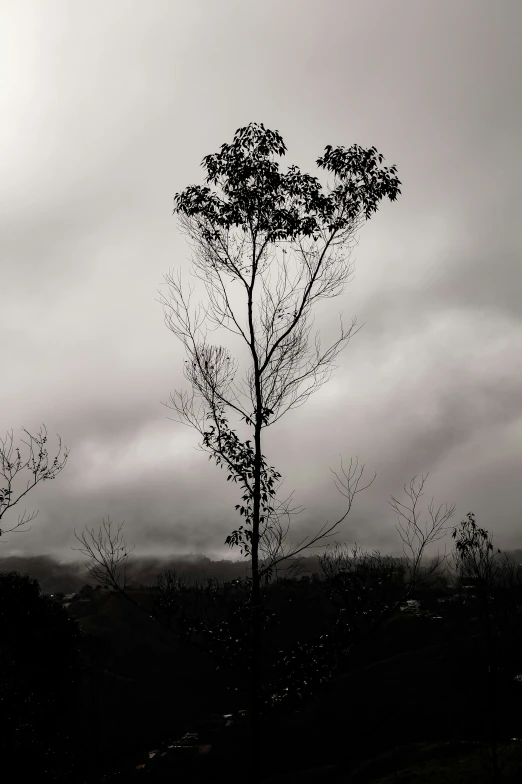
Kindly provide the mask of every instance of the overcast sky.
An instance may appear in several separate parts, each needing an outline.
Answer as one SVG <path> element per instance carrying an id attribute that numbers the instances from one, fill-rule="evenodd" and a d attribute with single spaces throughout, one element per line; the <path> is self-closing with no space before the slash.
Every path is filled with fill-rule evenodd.
<path id="1" fill-rule="evenodd" d="M 337 539 L 390 553 L 399 549 L 390 496 L 406 501 L 402 485 L 429 472 L 422 504 L 456 503 L 455 524 L 471 510 L 503 547 L 522 547 L 522 268 L 521 263 L 522 5 L 518 0 L 386 0 L 136 1 L 128 0 L 3 0 L 0 4 L 1 177 L 0 434 L 13 429 L 16 441 L 45 422 L 52 451 L 59 433 L 71 452 L 67 467 L 54 481 L 38 485 L 18 511 L 40 509 L 29 533 L 8 534 L 0 554 L 51 554 L 64 559 L 76 558 L 73 528 L 99 527 L 106 516 L 123 526 L 136 554 L 228 553 L 223 540 L 236 525 L 234 488 L 197 447 L 197 433 L 168 419 L 175 415 L 162 405 L 183 381 L 183 349 L 165 325 L 159 299 L 164 274 L 175 269 L 188 273 L 191 252 L 172 212 L 174 193 L 204 180 L 200 162 L 251 120 L 280 131 L 290 152 L 281 164 L 295 163 L 312 174 L 326 144 L 374 146 L 397 168 L 403 191 L 396 203 L 386 202 L 358 235 L 352 279 L 342 297 L 319 309 L 316 321 L 326 340 L 336 334 L 338 311 L 364 325 L 341 355 L 333 379 L 302 408 L 285 416 L 267 435 L 266 457 L 285 477 L 284 488 L 306 509 L 294 522 L 299 534 L 311 531 L 344 510 L 329 470 L 357 456 L 373 486 L 359 495 Z M 17 521 L 16 509 L 4 518 L 5 528 Z"/>

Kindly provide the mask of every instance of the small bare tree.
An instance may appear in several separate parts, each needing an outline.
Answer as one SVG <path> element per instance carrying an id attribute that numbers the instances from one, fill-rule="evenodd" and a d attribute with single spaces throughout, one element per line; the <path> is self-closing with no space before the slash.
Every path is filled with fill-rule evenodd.
<path id="1" fill-rule="evenodd" d="M 8 432 L 5 439 L 0 439 L 0 482 L 5 485 L 0 488 L 0 522 L 6 512 L 11 509 L 40 482 L 55 478 L 65 466 L 69 454 L 66 447 L 62 456 L 62 444 L 59 436 L 59 450 L 51 463 L 46 445 L 47 441 L 47 430 L 43 424 L 35 436 L 31 435 L 26 429 L 22 428 L 29 438 L 29 441 L 21 440 L 28 448 L 28 454 L 26 458 L 22 457 L 20 447 L 15 447 L 13 443 L 13 431 Z M 13 532 L 25 532 L 23 526 L 34 520 L 39 511 L 31 513 L 28 517 L 25 509 L 23 514 L 19 516 L 17 524 L 10 528 L 0 528 L 0 536 Z M 23 490 L 23 485 L 16 490 L 14 485 L 18 484 L 17 476 L 26 468 L 32 476 L 27 481 Z"/>
<path id="2" fill-rule="evenodd" d="M 222 144 L 220 152 L 205 157 L 202 164 L 207 171 L 206 186 L 190 186 L 175 196 L 175 211 L 180 217 L 181 226 L 193 243 L 195 274 L 205 285 L 209 305 L 190 311 L 191 292 L 184 292 L 180 276 L 165 276 L 172 297 L 163 300 L 167 324 L 186 348 L 185 375 L 191 386 L 191 393 L 177 392 L 171 399 L 180 421 L 195 428 L 202 436 L 202 447 L 243 489 L 242 502 L 235 507 L 245 522 L 227 538 L 228 545 L 239 545 L 251 561 L 251 592 L 252 760 L 251 781 L 258 781 L 260 753 L 260 669 L 262 617 L 260 546 L 281 475 L 266 463 L 262 449 L 262 430 L 279 420 L 288 410 L 300 406 L 329 378 L 337 355 L 348 344 L 356 321 L 346 330 L 341 320 L 340 337 L 325 351 L 317 334 L 313 348 L 309 344 L 312 305 L 341 294 L 352 270 L 347 261 L 349 246 L 362 222 L 369 219 L 385 196 L 394 201 L 400 192 L 395 166 L 379 168 L 383 158 L 375 149 L 326 147 L 324 155 L 316 160 L 319 167 L 333 174 L 336 182 L 325 193 L 318 179 L 302 173 L 295 165 L 281 173 L 276 158 L 285 155 L 286 147 L 280 134 L 254 122 L 236 132 L 232 144 Z M 250 365 L 241 383 L 235 382 L 239 364 L 226 348 L 208 343 L 208 329 L 224 328 L 244 342 Z M 229 418 L 239 418 L 252 432 L 252 439 L 240 440 Z M 236 304 L 243 294 L 243 309 Z"/>
<path id="3" fill-rule="evenodd" d="M 404 519 L 395 527 L 403 544 L 403 557 L 382 556 L 377 550 L 367 554 L 355 544 L 352 549 L 338 543 L 333 548 L 327 550 L 320 559 L 321 570 L 331 585 L 347 622 L 357 635 L 374 633 L 383 621 L 391 616 L 419 585 L 428 584 L 447 556 L 437 557 L 426 570 L 421 566 L 426 547 L 444 537 L 449 530 L 446 524 L 454 513 L 455 504 L 441 514 L 442 504 L 435 513 L 432 500 L 429 507 L 431 523 L 426 522 L 423 527 L 420 522 L 419 502 L 427 476 L 422 479 L 419 488 L 415 487 L 415 476 L 404 489 L 411 502 L 409 506 L 398 501 L 393 496 L 390 505 Z"/>
<path id="4" fill-rule="evenodd" d="M 447 558 L 447 554 L 433 558 L 430 567 L 426 569 L 422 569 L 422 561 L 427 547 L 445 537 L 451 528 L 447 524 L 455 512 L 455 504 L 448 508 L 446 503 L 444 512 L 441 516 L 442 505 L 435 511 L 433 497 L 428 508 L 430 521 L 426 520 L 423 527 L 419 521 L 419 499 L 423 494 L 422 490 L 429 474 L 425 475 L 419 483 L 419 487 L 415 488 L 416 475 L 410 482 L 409 487 L 404 486 L 404 490 L 411 502 L 410 506 L 401 503 L 394 498 L 389 502 L 392 507 L 402 518 L 396 527 L 403 544 L 403 554 L 408 568 L 407 589 L 407 598 L 415 588 L 422 584 L 429 585 L 431 577 L 438 577 L 441 565 Z"/>
<path id="5" fill-rule="evenodd" d="M 76 538 L 84 547 L 70 549 L 79 551 L 90 559 L 89 575 L 100 585 L 108 590 L 123 594 L 127 594 L 128 581 L 127 577 L 128 565 L 128 555 L 134 548 L 129 549 L 121 532 L 124 522 L 120 523 L 116 531 L 111 529 L 112 523 L 108 517 L 107 522 L 103 519 L 103 525 L 96 536 L 94 529 L 88 529 L 80 536 L 74 531 Z"/>

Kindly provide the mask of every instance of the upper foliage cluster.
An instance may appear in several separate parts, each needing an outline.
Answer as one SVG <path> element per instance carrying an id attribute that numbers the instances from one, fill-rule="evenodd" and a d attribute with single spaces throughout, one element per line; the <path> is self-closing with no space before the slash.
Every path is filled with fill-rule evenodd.
<path id="1" fill-rule="evenodd" d="M 218 239 L 220 230 L 240 227 L 269 242 L 294 240 L 300 236 L 318 238 L 323 231 L 336 232 L 350 227 L 362 212 L 368 220 L 377 209 L 379 201 L 386 196 L 393 202 L 401 192 L 395 166 L 380 168 L 384 157 L 373 147 L 365 149 L 356 144 L 349 148 L 326 146 L 324 154 L 315 161 L 319 168 L 334 174 L 336 185 L 325 194 L 318 178 L 301 172 L 298 166 L 290 166 L 286 172 L 281 172 L 276 157 L 284 156 L 287 149 L 279 132 L 266 129 L 262 123 L 251 123 L 236 131 L 232 144 L 221 144 L 220 152 L 203 157 L 202 166 L 207 170 L 206 186 L 192 185 L 175 195 L 173 212 L 203 219 L 206 239 Z"/>

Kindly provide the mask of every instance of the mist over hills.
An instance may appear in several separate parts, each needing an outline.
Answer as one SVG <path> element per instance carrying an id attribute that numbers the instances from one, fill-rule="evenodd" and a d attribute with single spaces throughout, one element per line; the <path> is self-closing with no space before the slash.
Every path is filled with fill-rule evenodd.
<path id="1" fill-rule="evenodd" d="M 228 581 L 238 578 L 243 578 L 247 575 L 249 562 L 245 560 L 231 561 L 224 559 L 216 560 L 200 555 L 183 555 L 164 559 L 150 556 L 130 558 L 127 570 L 129 585 L 147 585 L 155 584 L 158 575 L 169 569 L 192 580 L 201 580 L 205 582 L 209 579 Z M 87 561 L 62 562 L 48 555 L 39 556 L 11 556 L 0 559 L 0 573 L 15 571 L 21 574 L 28 574 L 39 581 L 42 592 L 47 593 L 62 592 L 66 593 L 78 591 L 85 584 L 95 585 L 96 581 L 89 575 L 89 565 Z M 310 555 L 302 558 L 299 574 L 309 575 L 320 571 L 319 555 Z M 502 551 L 516 563 L 522 563 L 522 549 Z"/>
<path id="2" fill-rule="evenodd" d="M 127 570 L 129 584 L 149 585 L 155 583 L 158 575 L 168 569 L 194 580 L 216 579 L 225 581 L 247 576 L 248 561 L 213 560 L 205 556 L 197 555 L 184 555 L 172 558 L 146 557 L 129 558 Z M 28 574 L 39 581 L 41 589 L 44 593 L 62 592 L 66 593 L 78 591 L 86 583 L 96 585 L 95 581 L 89 574 L 89 565 L 88 561 L 62 562 L 48 555 L 39 556 L 11 556 L 0 559 L 0 573 L 14 571 L 24 574 Z M 301 559 L 302 574 L 311 574 L 320 570 L 318 556 L 312 555 Z"/>

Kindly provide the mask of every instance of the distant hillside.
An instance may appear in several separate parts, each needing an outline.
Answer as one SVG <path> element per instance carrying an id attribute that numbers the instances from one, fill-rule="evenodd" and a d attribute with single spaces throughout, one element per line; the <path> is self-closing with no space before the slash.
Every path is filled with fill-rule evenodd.
<path id="1" fill-rule="evenodd" d="M 131 584 L 148 586 L 155 583 L 158 575 L 168 569 L 194 580 L 201 580 L 205 582 L 210 579 L 227 581 L 246 576 L 248 563 L 244 560 L 232 561 L 223 560 L 215 561 L 205 556 L 178 556 L 165 559 L 153 557 L 129 558 L 128 573 Z M 41 589 L 44 593 L 69 593 L 77 591 L 85 584 L 97 584 L 89 575 L 87 561 L 71 562 L 64 563 L 56 560 L 50 555 L 28 557 L 16 556 L 0 558 L 0 573 L 16 571 L 22 574 L 26 573 L 39 581 Z M 317 556 L 313 555 L 302 559 L 303 574 L 311 574 L 320 570 Z"/>
<path id="2" fill-rule="evenodd" d="M 248 564 L 245 560 L 230 561 L 226 560 L 212 560 L 206 556 L 188 555 L 162 559 L 158 557 L 129 558 L 128 572 L 130 584 L 148 586 L 155 583 L 158 575 L 168 569 L 172 570 L 193 580 L 201 580 L 205 582 L 210 579 L 227 581 L 246 576 Z M 0 573 L 15 571 L 38 579 L 43 593 L 69 593 L 78 591 L 85 584 L 96 585 L 95 581 L 89 576 L 87 561 L 69 562 L 60 562 L 47 555 L 29 557 L 15 556 L 0 558 Z M 311 555 L 302 559 L 302 574 L 310 574 L 320 571 L 318 555 Z M 522 550 L 518 549 L 504 552 L 517 563 L 522 563 Z"/>
<path id="3" fill-rule="evenodd" d="M 0 558 L 0 573 L 15 571 L 21 574 L 28 574 L 39 581 L 41 590 L 45 593 L 53 593 L 57 592 L 70 593 L 78 590 L 85 584 L 92 581 L 89 577 L 87 567 L 84 562 L 63 564 L 46 555 L 29 557 L 11 556 L 4 558 Z"/>

